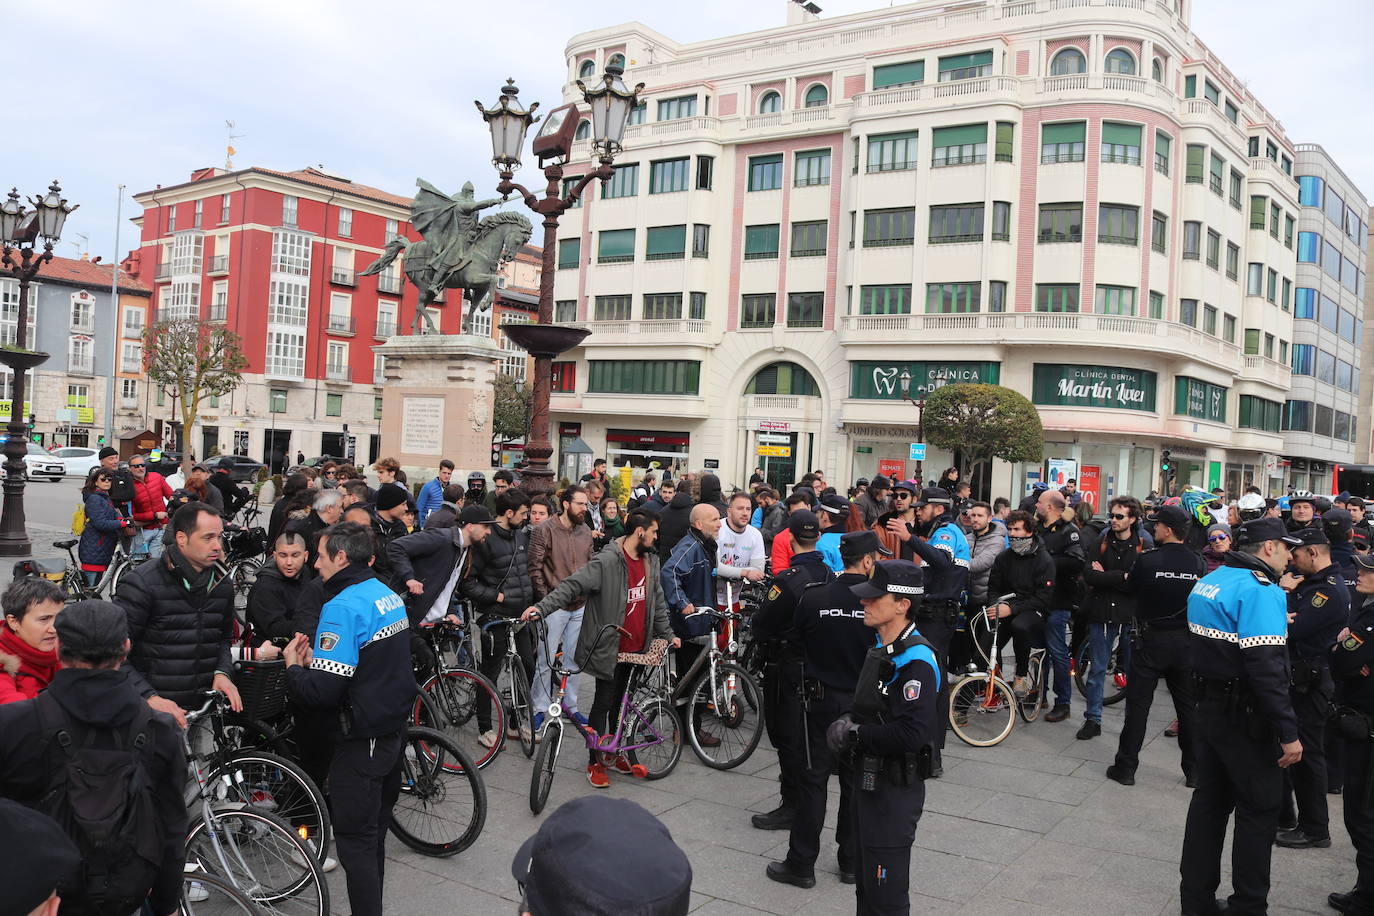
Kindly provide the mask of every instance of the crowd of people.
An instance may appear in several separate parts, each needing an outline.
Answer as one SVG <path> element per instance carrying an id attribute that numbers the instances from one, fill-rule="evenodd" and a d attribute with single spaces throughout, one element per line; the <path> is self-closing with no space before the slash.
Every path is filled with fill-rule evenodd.
<path id="1" fill-rule="evenodd" d="M 1012 644 L 1014 694 L 1046 691 L 1048 724 L 1070 720 L 1075 702 L 1071 666 L 1081 650 L 1088 666 L 1077 739 L 1100 738 L 1107 672 L 1126 677 L 1125 722 L 1107 778 L 1132 787 L 1157 684 L 1164 680 L 1173 701 L 1182 775 L 1192 793 L 1180 872 L 1183 913 L 1265 912 L 1271 847 L 1329 847 L 1328 794 L 1343 793 L 1345 824 L 1357 846 L 1360 881 L 1331 902 L 1345 913 L 1374 914 L 1374 828 L 1371 815 L 1374 625 L 1374 558 L 1364 501 L 1348 495 L 1267 500 L 1252 487 L 1235 499 L 1189 487 L 1173 498 L 1113 496 L 1101 510 L 1074 486 L 1038 487 L 1020 500 L 979 501 L 954 467 L 933 484 L 875 476 L 841 492 L 817 469 L 780 493 L 757 472 L 746 489 L 727 493 L 715 473 L 646 473 L 625 492 L 608 477 L 604 460 L 551 496 L 529 494 L 508 469 L 456 480 L 449 460 L 414 495 L 394 458 L 374 464 L 375 485 L 351 465 L 288 472 L 267 524 L 268 559 L 248 597 L 245 629 L 236 627 L 233 588 L 222 566 L 224 525 L 245 494 L 224 469 L 197 470 L 177 493 L 137 455 L 126 470 L 102 464 L 83 490 L 82 569 L 99 576 L 120 536 L 146 544 L 154 558 L 126 574 L 111 602 L 87 601 L 63 609 L 63 593 L 44 578 L 18 578 L 0 597 L 0 793 L 39 808 L 52 793 L 45 738 L 57 728 L 148 735 L 149 808 L 160 813 L 161 858 L 143 893 L 161 915 L 181 851 L 168 786 L 180 793 L 185 762 L 174 732 L 206 689 L 220 690 L 237 710 L 234 658 L 284 659 L 303 769 L 350 803 L 333 807 L 337 848 L 354 914 L 382 913 L 383 837 L 399 787 L 400 744 L 427 649 L 418 632 L 428 624 L 539 617 L 543 625 L 518 631 L 515 649 L 531 679 L 537 734 L 554 685 L 550 662 L 560 649 L 594 684 L 589 704 L 570 678 L 561 704 L 568 719 L 599 736 L 612 733 L 632 656 L 665 639 L 685 672 L 711 639 L 711 615 L 757 583 L 762 595 L 748 625 L 762 665 L 765 725 L 780 767 L 777 805 L 751 819 L 755 829 L 789 831 L 787 856 L 766 868 L 768 879 L 814 887 L 830 776 L 841 780 L 835 851 L 840 881 L 854 884 L 859 913 L 906 913 L 912 840 L 923 810 L 926 780 L 942 777 L 950 681 Z M 585 774 L 592 788 L 645 775 L 626 755 L 590 750 Z M 494 679 L 508 650 L 510 627 L 483 628 L 481 670 Z M 1216 900 L 1225 828 L 1235 812 L 1233 894 Z M 489 749 L 517 733 L 497 734 L 491 708 L 478 708 L 479 741 Z M 1044 683 L 1028 676 L 1034 650 L 1047 653 Z M 57 886 L 73 900 L 91 892 L 78 877 Z M 621 628 L 618 641 L 594 640 L 609 623 Z"/>

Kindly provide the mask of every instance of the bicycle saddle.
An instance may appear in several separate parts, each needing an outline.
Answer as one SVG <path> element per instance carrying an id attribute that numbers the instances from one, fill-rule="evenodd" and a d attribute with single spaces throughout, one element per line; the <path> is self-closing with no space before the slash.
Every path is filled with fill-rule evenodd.
<path id="1" fill-rule="evenodd" d="M 77 545 L 78 543 L 78 539 L 70 539 L 68 540 L 63 540 L 54 542 L 54 546 L 59 549 L 68 549 Z"/>

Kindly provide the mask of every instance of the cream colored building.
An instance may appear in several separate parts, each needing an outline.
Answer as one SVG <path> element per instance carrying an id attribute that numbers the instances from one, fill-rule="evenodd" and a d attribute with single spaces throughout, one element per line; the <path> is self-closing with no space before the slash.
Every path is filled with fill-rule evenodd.
<path id="1" fill-rule="evenodd" d="M 614 57 L 645 90 L 611 183 L 562 218 L 556 282 L 557 320 L 585 322 L 594 334 L 560 368 L 551 409 L 566 446 L 579 437 L 615 464 L 672 461 L 684 467 L 718 466 L 725 483 L 742 485 L 769 451 L 770 478 L 783 484 L 818 466 L 840 484 L 888 468 L 910 476 L 909 444 L 917 440 L 917 410 L 900 396 L 901 373 L 913 376 L 913 394 L 957 380 L 991 381 L 1014 388 L 1038 403 L 1046 430 L 1046 466 L 997 466 L 989 492 L 1018 495 L 1040 474 L 1075 475 L 1101 498 L 1157 488 L 1161 450 L 1170 450 L 1181 483 L 1278 489 L 1283 483 L 1281 416 L 1289 389 L 1300 208 L 1295 149 L 1278 120 L 1190 30 L 1187 0 L 990 0 L 953 5 L 925 2 L 823 20 L 792 6 L 786 26 L 685 45 L 636 23 L 579 34 L 568 41 L 566 101 L 578 99 L 574 78 L 598 73 Z M 957 457 L 931 449 L 924 465 L 932 478 Z M 580 142 L 565 171 L 575 177 L 591 151 Z"/>

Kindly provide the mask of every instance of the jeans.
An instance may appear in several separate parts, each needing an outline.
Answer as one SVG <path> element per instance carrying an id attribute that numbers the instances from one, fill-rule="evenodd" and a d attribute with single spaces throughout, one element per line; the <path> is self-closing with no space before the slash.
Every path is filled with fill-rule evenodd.
<path id="1" fill-rule="evenodd" d="M 532 710 L 537 715 L 546 715 L 551 699 L 551 669 L 546 659 L 553 659 L 560 642 L 564 645 L 564 667 L 572 667 L 583 618 L 583 609 L 573 611 L 561 609 L 545 615 L 546 633 L 545 646 L 536 647 L 536 667 L 534 680 L 531 688 Z M 568 679 L 563 705 L 564 710 L 569 713 L 577 711 L 577 675 L 571 675 Z"/>
<path id="2" fill-rule="evenodd" d="M 156 558 L 162 555 L 164 547 L 162 540 L 164 529 L 142 529 L 135 534 L 132 546 L 132 552 L 136 554 L 146 552 L 150 558 Z"/>
<path id="3" fill-rule="evenodd" d="M 1085 718 L 1100 724 L 1102 715 L 1105 680 L 1110 658 L 1112 643 L 1120 636 L 1125 639 L 1120 623 L 1087 623 L 1088 631 L 1088 646 L 1089 674 L 1086 685 L 1086 703 Z"/>
<path id="4" fill-rule="evenodd" d="M 1071 701 L 1073 686 L 1070 670 L 1070 650 L 1068 642 L 1068 627 L 1074 612 L 1070 609 L 1050 610 L 1045 633 L 1046 646 L 1052 664 L 1055 701 L 1054 705 L 1068 707 Z"/>

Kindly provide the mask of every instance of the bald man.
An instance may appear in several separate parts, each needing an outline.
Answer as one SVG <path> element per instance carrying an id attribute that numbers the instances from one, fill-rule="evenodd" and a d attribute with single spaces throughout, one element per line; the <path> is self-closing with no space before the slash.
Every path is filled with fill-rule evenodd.
<path id="1" fill-rule="evenodd" d="M 1058 490 L 1044 490 L 1036 503 L 1036 513 L 1041 523 L 1040 538 L 1047 552 L 1055 563 L 1055 585 L 1046 630 L 1046 644 L 1053 666 L 1055 703 L 1045 718 L 1047 722 L 1058 722 L 1069 718 L 1073 687 L 1070 671 L 1070 650 L 1067 630 L 1075 604 L 1075 584 L 1085 564 L 1084 548 L 1076 525 L 1063 519 L 1067 501 Z"/>
<path id="2" fill-rule="evenodd" d="M 679 672 L 686 672 L 703 649 L 699 643 L 689 642 L 692 638 L 704 636 L 710 631 L 711 617 L 700 611 L 715 607 L 715 582 L 713 576 L 717 563 L 717 537 L 721 524 L 720 514 L 712 504 L 697 504 L 691 511 L 689 533 L 676 544 L 660 572 L 660 579 L 670 612 L 669 617 L 675 635 L 683 639 L 677 665 Z M 702 734 L 701 738 L 718 743 L 718 739 Z"/>

